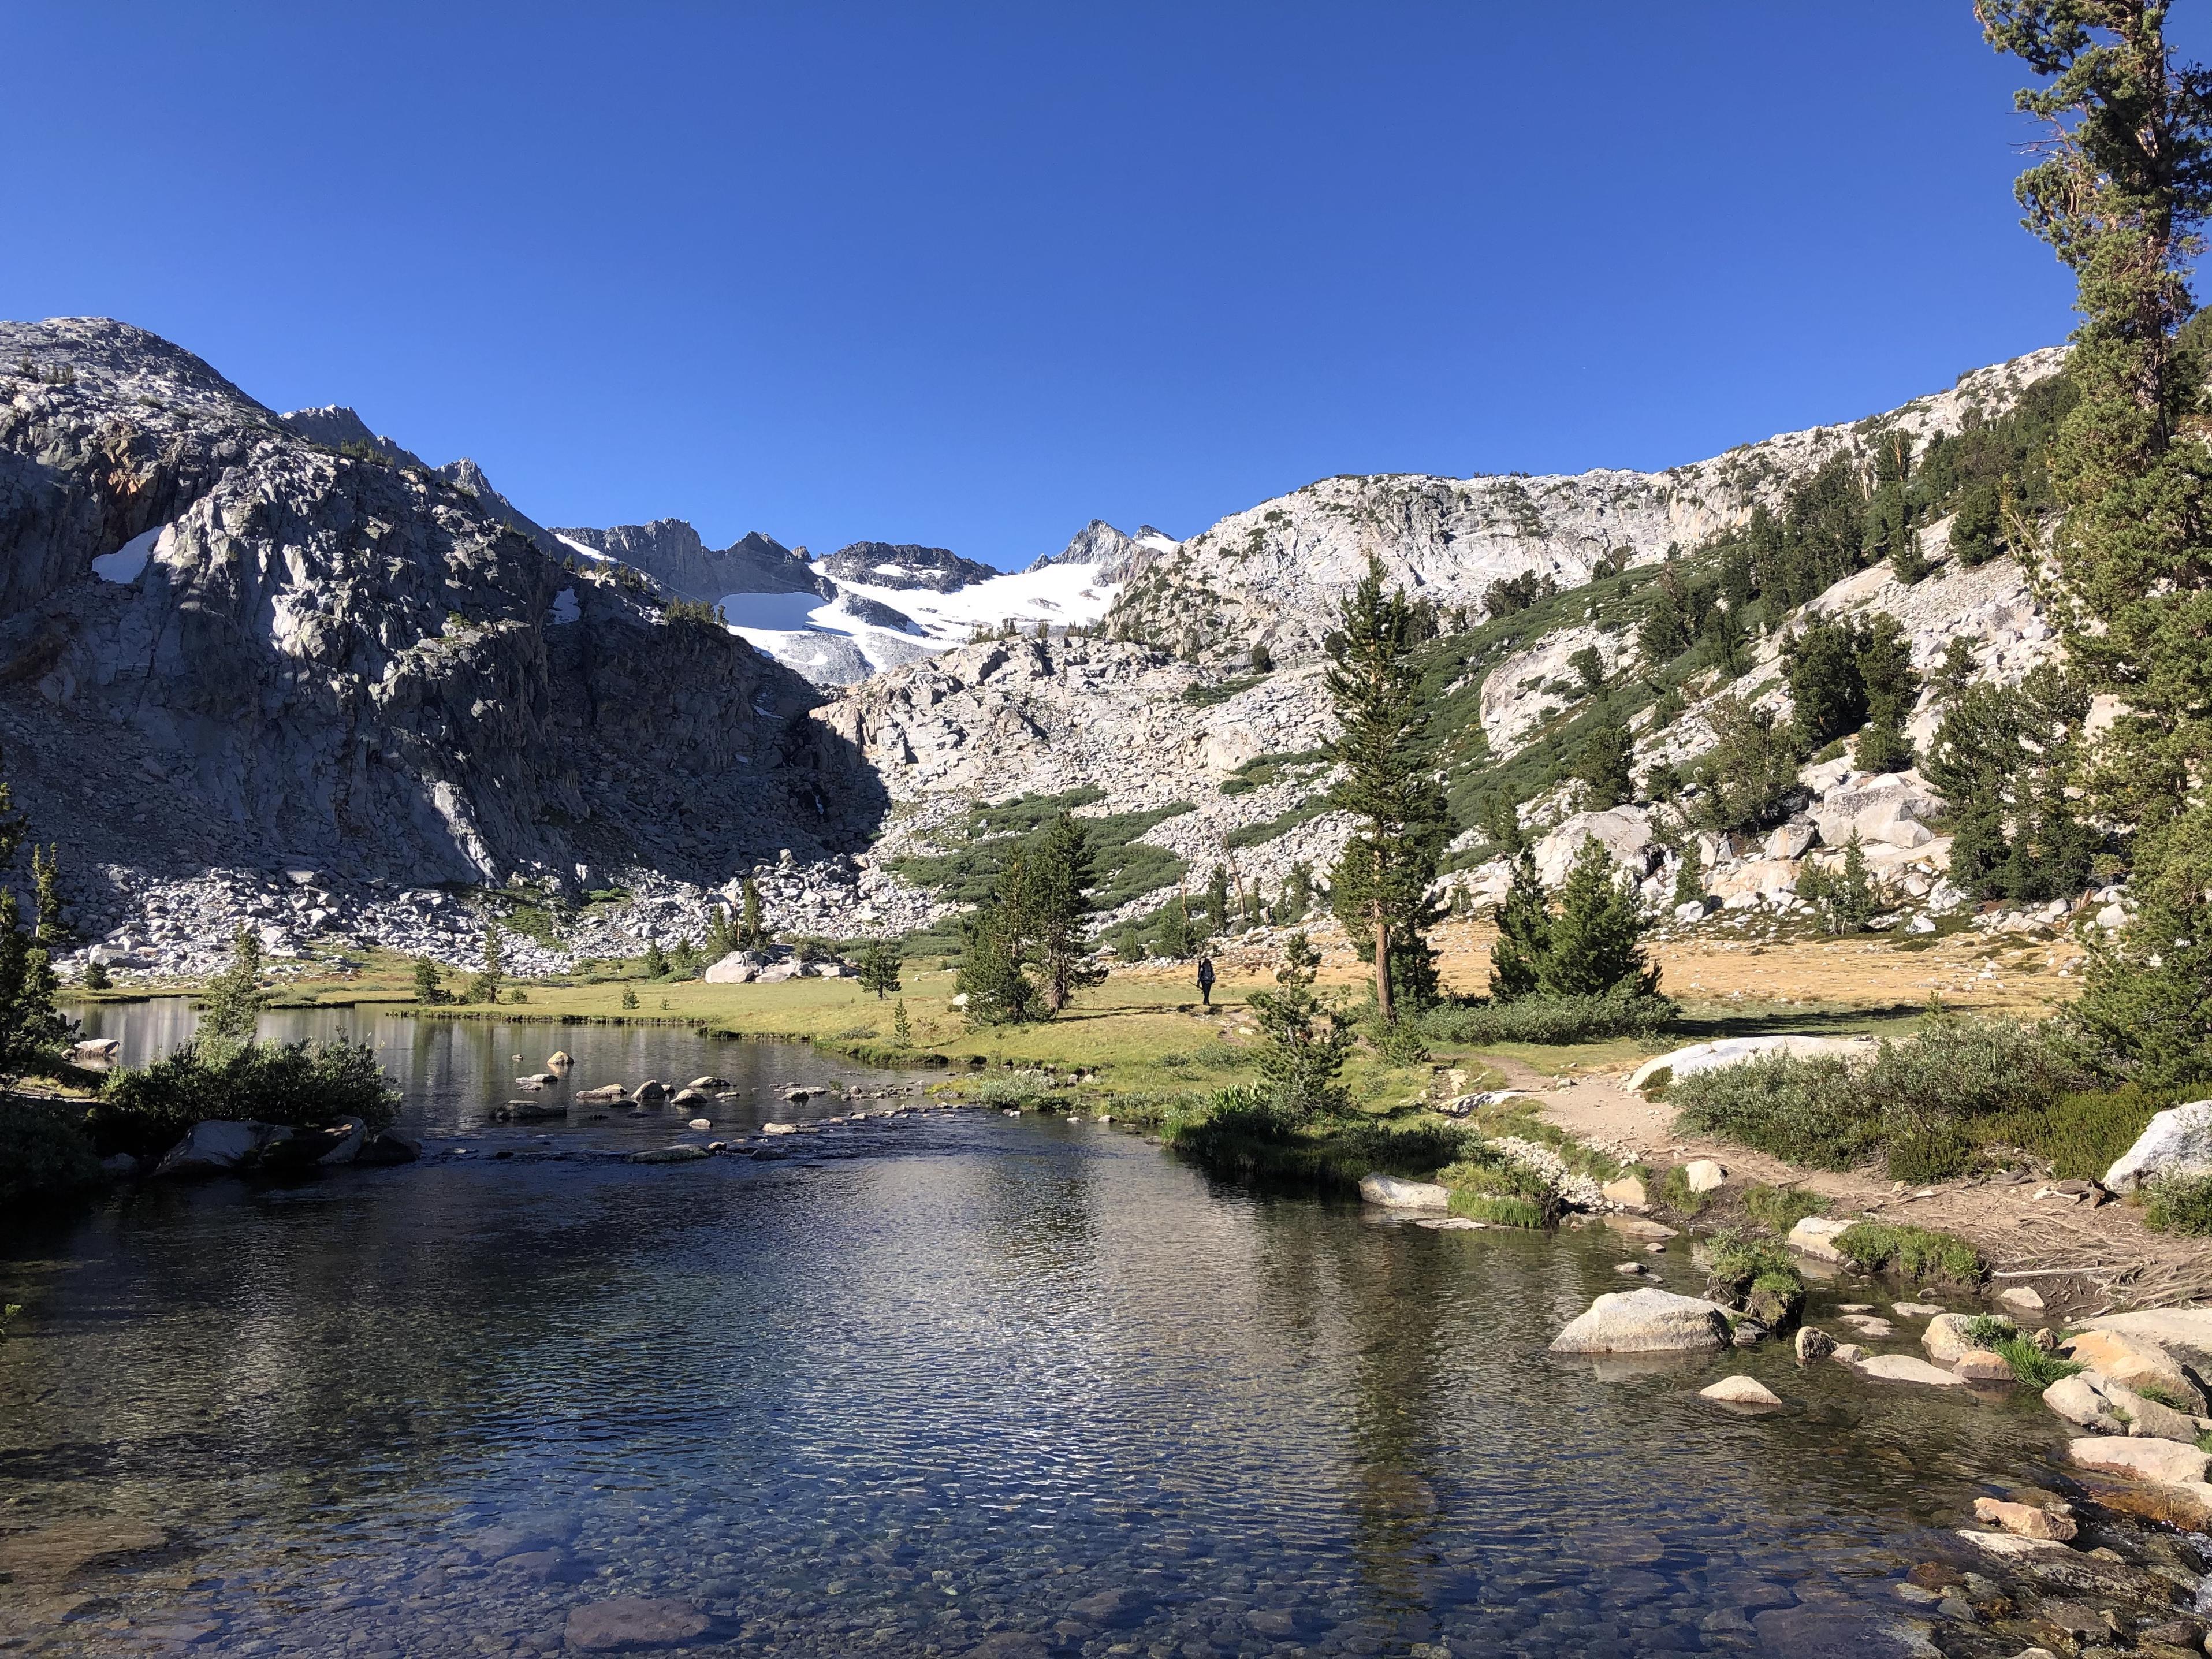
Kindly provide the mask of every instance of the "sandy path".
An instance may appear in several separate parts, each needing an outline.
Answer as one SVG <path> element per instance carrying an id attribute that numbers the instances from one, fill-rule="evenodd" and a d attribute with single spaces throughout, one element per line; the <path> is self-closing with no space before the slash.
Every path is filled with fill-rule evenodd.
<path id="1" fill-rule="evenodd" d="M 1591 1075 L 1563 1085 L 1514 1060 L 1486 1054 L 1484 1060 L 1506 1075 L 1509 1085 L 1534 1093 L 1546 1118 L 1578 1138 L 1622 1150 L 1660 1167 L 1694 1158 L 1713 1158 L 1735 1178 L 1805 1188 L 1828 1199 L 1832 1214 L 1866 1213 L 1957 1233 L 1978 1244 L 2000 1276 L 1993 1285 L 2027 1284 L 2056 1308 L 2081 1314 L 2111 1306 L 2161 1306 L 2212 1298 L 2212 1242 L 2151 1232 L 2131 1206 L 2112 1201 L 2094 1208 L 2061 1196 L 2034 1198 L 2043 1183 L 1996 1185 L 1973 1180 L 1941 1182 L 1910 1189 L 1865 1174 L 1808 1171 L 1764 1154 L 1675 1129 L 1674 1110 L 1626 1091 L 1620 1073 Z"/>

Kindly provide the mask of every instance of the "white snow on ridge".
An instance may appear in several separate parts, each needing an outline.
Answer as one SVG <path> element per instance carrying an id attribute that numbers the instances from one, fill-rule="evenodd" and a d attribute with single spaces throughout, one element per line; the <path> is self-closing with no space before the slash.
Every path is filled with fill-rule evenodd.
<path id="1" fill-rule="evenodd" d="M 618 562 L 610 556 L 568 537 L 556 534 L 556 538 L 580 556 L 602 563 Z"/>
<path id="2" fill-rule="evenodd" d="M 927 589 L 891 589 L 848 581 L 839 585 L 861 597 L 884 604 L 912 617 L 937 649 L 966 643 L 978 627 L 995 629 L 1010 619 L 1019 624 L 1047 621 L 1056 626 L 1085 626 L 1102 619 L 1119 590 L 1119 584 L 1097 581 L 1096 569 L 1080 565 L 1056 565 L 1003 574 L 941 594 Z"/>

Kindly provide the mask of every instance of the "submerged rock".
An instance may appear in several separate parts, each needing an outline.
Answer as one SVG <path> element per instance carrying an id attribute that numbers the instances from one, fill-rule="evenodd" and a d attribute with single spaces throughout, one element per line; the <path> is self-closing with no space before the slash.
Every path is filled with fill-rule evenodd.
<path id="1" fill-rule="evenodd" d="M 642 1151 L 629 1154 L 625 1161 L 633 1164 L 668 1164 L 703 1159 L 712 1156 L 705 1147 L 688 1145 L 676 1145 Z"/>
<path id="2" fill-rule="evenodd" d="M 254 1166 L 270 1146 L 290 1139 L 295 1132 L 289 1127 L 248 1121 L 206 1120 L 194 1124 L 183 1139 L 159 1160 L 152 1173 L 156 1176 L 194 1176 L 230 1173 Z"/>
<path id="3" fill-rule="evenodd" d="M 568 1646 L 583 1652 L 624 1652 L 677 1646 L 697 1640 L 709 1631 L 713 1620 L 687 1601 L 675 1598 L 624 1597 L 581 1605 L 570 1610 L 564 1633 Z"/>
<path id="4" fill-rule="evenodd" d="M 1935 1387 L 1966 1387 L 1963 1378 L 1911 1355 L 1899 1354 L 1873 1354 L 1855 1362 L 1852 1368 L 1856 1374 L 1878 1381 L 1912 1383 Z"/>
<path id="5" fill-rule="evenodd" d="M 1972 1384 L 2010 1386 L 2016 1379 L 2009 1362 L 1992 1350 L 1971 1349 L 1952 1364 L 1953 1373 Z"/>
<path id="6" fill-rule="evenodd" d="M 1551 1344 L 1551 1352 L 1565 1353 L 1628 1353 L 1710 1349 L 1725 1346 L 1732 1340 L 1724 1310 L 1714 1303 L 1651 1287 L 1600 1295 L 1589 1309 L 1568 1325 Z"/>
<path id="7" fill-rule="evenodd" d="M 1837 1351 L 1837 1346 L 1832 1337 L 1824 1331 L 1814 1328 L 1807 1327 L 1800 1329 L 1796 1334 L 1795 1346 L 1796 1356 L 1800 1361 L 1810 1363 L 1828 1357 Z"/>

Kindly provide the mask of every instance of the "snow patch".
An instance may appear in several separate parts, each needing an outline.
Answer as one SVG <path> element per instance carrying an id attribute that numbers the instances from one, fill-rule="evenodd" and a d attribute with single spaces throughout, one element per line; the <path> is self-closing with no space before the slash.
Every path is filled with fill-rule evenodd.
<path id="1" fill-rule="evenodd" d="M 557 539 L 578 555 L 600 563 L 614 563 L 618 562 L 607 554 L 569 537 L 555 532 Z"/>
<path id="2" fill-rule="evenodd" d="M 550 624 L 558 625 L 575 623 L 580 619 L 580 606 L 574 586 L 562 589 L 555 597 L 550 616 Z"/>
<path id="3" fill-rule="evenodd" d="M 93 574 L 101 580 L 124 585 L 137 581 L 149 559 L 157 552 L 159 541 L 167 535 L 170 526 L 164 525 L 150 529 L 133 538 L 114 552 L 97 556 L 90 562 Z"/>

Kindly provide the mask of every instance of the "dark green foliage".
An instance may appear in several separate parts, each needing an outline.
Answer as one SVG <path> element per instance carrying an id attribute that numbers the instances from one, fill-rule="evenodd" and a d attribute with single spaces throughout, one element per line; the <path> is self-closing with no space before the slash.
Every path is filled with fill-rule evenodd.
<path id="1" fill-rule="evenodd" d="M 1231 921 L 1228 876 L 1225 867 L 1217 864 L 1210 871 L 1206 887 L 1205 915 L 1207 932 L 1213 936 L 1224 935 L 1230 931 Z"/>
<path id="2" fill-rule="evenodd" d="M 413 962 L 414 997 L 418 1004 L 428 1006 L 445 1005 L 452 1000 L 451 994 L 445 988 L 439 964 L 428 956 L 418 956 Z"/>
<path id="3" fill-rule="evenodd" d="M 1910 645 L 1896 619 L 1885 614 L 1870 619 L 1844 618 L 1817 621 L 1784 641 L 1784 653 L 1801 747 L 1809 750 L 1856 732 L 1873 717 L 1886 729 L 1877 741 L 1887 753 L 1905 744 L 1902 730 L 1917 690 L 1917 678 L 1911 665 Z"/>
<path id="4" fill-rule="evenodd" d="M 1951 879 L 1978 896 L 2032 902 L 2075 896 L 2086 886 L 2101 837 L 2082 819 L 2068 788 L 2079 759 L 2080 729 L 2088 710 L 2087 695 L 2078 679 L 2047 665 L 2032 671 L 2016 687 L 1986 682 L 1968 685 L 1950 702 L 1922 769 L 1954 806 Z"/>
<path id="5" fill-rule="evenodd" d="M 88 962 L 84 970 L 82 982 L 84 989 L 90 991 L 101 991 L 112 988 L 112 978 L 105 964 L 97 961 Z"/>
<path id="6" fill-rule="evenodd" d="M 234 933 L 232 943 L 233 960 L 230 967 L 208 981 L 200 1001 L 195 1030 L 197 1039 L 204 1042 L 241 1042 L 252 1037 L 267 995 L 261 983 L 262 948 L 259 938 L 251 928 L 241 925 Z"/>
<path id="7" fill-rule="evenodd" d="M 1800 1219 L 1826 1213 L 1827 1203 L 1819 1194 L 1801 1187 L 1775 1187 L 1753 1182 L 1745 1186 L 1741 1195 L 1745 1212 L 1753 1222 L 1778 1236 L 1786 1236 Z"/>
<path id="8" fill-rule="evenodd" d="M 1437 1180 L 1451 1190 L 1450 1209 L 1455 1214 L 1501 1225 L 1533 1229 L 1554 1225 L 1564 1210 L 1563 1202 L 1556 1188 L 1536 1172 L 1486 1142 L 1470 1137 L 1458 1160 L 1437 1171 Z"/>
<path id="9" fill-rule="evenodd" d="M 1904 532 L 1889 555 L 1893 576 L 1900 584 L 1910 586 L 1926 578 L 1933 568 L 1926 557 L 1918 531 L 1913 530 Z"/>
<path id="10" fill-rule="evenodd" d="M 1100 791 L 1086 788 L 1052 796 L 1025 796 L 1006 803 L 974 808 L 960 836 L 967 844 L 949 854 L 897 860 L 891 867 L 952 903 L 977 904 L 994 890 L 1006 859 L 1025 838 L 1063 812 L 1101 800 Z M 1188 802 L 1176 802 L 1158 809 L 1082 818 L 1094 869 L 1094 884 L 1087 903 L 1091 914 L 1109 911 L 1181 879 L 1187 867 L 1174 853 L 1137 839 L 1153 826 L 1194 809 Z"/>
<path id="11" fill-rule="evenodd" d="M 80 1109 L 62 1103 L 11 1098 L 0 1100 L 0 1215 L 13 1217 L 31 1210 L 64 1202 L 96 1188 L 101 1177 L 97 1154 L 83 1127 Z"/>
<path id="12" fill-rule="evenodd" d="M 87 1119 L 98 1151 L 103 1155 L 120 1152 L 151 1158 L 168 1151 L 196 1122 L 210 1120 L 246 1120 L 298 1127 L 320 1127 L 351 1115 L 363 1119 L 373 1132 L 391 1125 L 400 1101 L 368 1047 L 341 1038 L 322 1042 L 196 1042 L 145 1067 L 121 1067 L 110 1073 Z"/>
<path id="13" fill-rule="evenodd" d="M 464 1000 L 495 1004 L 499 1001 L 504 979 L 505 933 L 497 915 L 486 914 L 479 948 L 483 967 L 470 979 Z M 660 972 L 667 971 L 664 962 Z"/>
<path id="14" fill-rule="evenodd" d="M 1571 654 L 1569 659 L 1569 666 L 1574 671 L 1585 696 L 1595 696 L 1603 688 L 1605 668 L 1602 655 L 1595 646 L 1585 646 Z"/>
<path id="15" fill-rule="evenodd" d="M 1663 996 L 1551 997 L 1530 994 L 1507 1000 L 1439 1004 L 1421 1016 L 1421 1029 L 1436 1042 L 1462 1047 L 1485 1048 L 1504 1043 L 1575 1044 L 1625 1036 L 1649 1039 L 1666 1030 L 1678 1017 L 1677 1005 Z"/>
<path id="16" fill-rule="evenodd" d="M 1091 963 L 1085 923 L 1091 908 L 1090 890 L 1097 881 L 1087 825 L 1064 811 L 1031 838 L 1025 865 L 1025 899 L 1043 1009 L 1048 1015 L 1063 1010 L 1074 991 L 1100 983 L 1105 970 Z"/>
<path id="17" fill-rule="evenodd" d="M 1866 1273 L 1892 1272 L 1906 1279 L 1969 1286 L 1979 1284 L 1988 1275 L 1987 1263 L 1970 1243 L 1953 1234 L 1910 1225 L 1862 1220 L 1836 1237 L 1835 1246 L 1850 1265 Z"/>
<path id="18" fill-rule="evenodd" d="M 2196 893 L 2154 889 L 2119 938 L 2092 942 L 2082 994 L 2061 1012 L 2057 1024 L 2063 1040 L 2081 1061 L 2105 1077 L 2157 1091 L 2212 1080 L 2212 908 Z"/>
<path id="19" fill-rule="evenodd" d="M 1348 1027 L 1316 994 L 1313 985 L 1319 958 L 1303 933 L 1291 935 L 1275 976 L 1278 990 L 1253 993 L 1248 1000 L 1264 1041 L 1258 1059 L 1258 1095 L 1268 1113 L 1287 1125 L 1303 1124 L 1317 1117 L 1341 1116 L 1350 1110 L 1350 1099 L 1337 1079 L 1354 1041 Z"/>
<path id="20" fill-rule="evenodd" d="M 902 990 L 901 958 L 895 946 L 881 941 L 869 945 L 859 962 L 860 988 L 865 992 L 873 992 L 881 1001 L 887 994 Z M 902 1001 L 899 1006 L 898 1017 L 902 1020 L 905 1018 Z M 906 1046 L 904 1039 L 900 1038 L 901 1046 Z"/>
<path id="21" fill-rule="evenodd" d="M 1256 823 L 1240 826 L 1226 833 L 1222 838 L 1223 849 L 1231 852 L 1277 840 L 1290 831 L 1331 810 L 1329 800 L 1325 796 L 1314 798 L 1288 810 L 1278 817 Z"/>
<path id="22" fill-rule="evenodd" d="M 1855 834 L 1847 846 L 1839 870 L 1831 872 L 1820 865 L 1808 863 L 1795 886 L 1798 896 L 1814 904 L 1826 932 L 1840 936 L 1863 932 L 1877 908 L 1878 896 L 1871 879 L 1858 837 Z"/>
<path id="23" fill-rule="evenodd" d="M 2000 551 L 2002 489 L 1998 480 L 1984 478 L 1977 480 L 1965 489 L 1951 527 L 1950 548 L 1960 565 L 1972 568 L 1986 562 Z"/>
<path id="24" fill-rule="evenodd" d="M 720 905 L 710 905 L 706 952 L 710 962 L 719 962 L 739 948 L 737 932 L 732 926 L 727 908 Z"/>
<path id="25" fill-rule="evenodd" d="M 1181 695 L 1182 702 L 1193 707 L 1211 707 L 1224 702 L 1261 683 L 1267 671 L 1261 671 L 1249 677 L 1222 680 L 1198 679 L 1187 685 Z"/>
<path id="26" fill-rule="evenodd" d="M 671 975 L 679 981 L 696 979 L 702 970 L 703 965 L 699 950 L 687 936 L 679 936 L 676 945 L 669 953 L 669 966 Z"/>
<path id="27" fill-rule="evenodd" d="M 956 981 L 956 995 L 966 998 L 963 1009 L 969 1024 L 976 1026 L 1025 1023 L 1042 1013 L 1042 1001 L 1026 969 L 1035 946 L 1024 853 L 1018 848 L 1006 856 L 994 892 L 966 921 L 966 951 Z"/>
<path id="28" fill-rule="evenodd" d="M 1538 992 L 1551 997 L 1650 997 L 1657 991 L 1661 970 L 1644 957 L 1640 944 L 1644 927 L 1635 890 L 1620 881 L 1606 846 L 1592 837 L 1582 843 L 1561 891 L 1559 912 L 1551 919 L 1545 950 L 1536 963 Z"/>
<path id="29" fill-rule="evenodd" d="M 1609 808 L 1635 798 L 1631 770 L 1633 751 L 1629 729 L 1607 708 L 1601 711 L 1599 722 L 1583 747 L 1575 774 L 1589 790 L 1588 805 L 1593 809 Z"/>
<path id="30" fill-rule="evenodd" d="M 2000 1337 L 1987 1345 L 2004 1358 L 2012 1369 L 2016 1382 L 2038 1394 L 2055 1382 L 2087 1369 L 2081 1364 L 2042 1352 L 2030 1340 L 2015 1334 L 2010 1337 Z"/>
<path id="31" fill-rule="evenodd" d="M 1304 919 L 1312 901 L 1312 871 L 1305 860 L 1295 860 L 1285 874 L 1280 896 L 1274 908 L 1272 920 L 1277 925 L 1294 924 Z"/>
<path id="32" fill-rule="evenodd" d="M 1730 695 L 1716 699 L 1707 714 L 1717 741 L 1696 763 L 1696 777 L 1701 793 L 1695 813 L 1705 827 L 1720 833 L 1768 827 L 1786 816 L 1798 796 L 1797 770 L 1801 757 L 1791 728 L 1779 726 L 1771 711 Z"/>
<path id="33" fill-rule="evenodd" d="M 913 1035 L 912 1024 L 902 998 L 895 1002 L 893 1014 L 893 1041 L 899 1049 L 911 1048 Z"/>
<path id="34" fill-rule="evenodd" d="M 1709 1297 L 1727 1306 L 1741 1308 L 1771 1329 L 1781 1329 L 1796 1320 L 1803 1306 L 1805 1285 L 1784 1247 L 1771 1237 L 1743 1228 L 1725 1228 L 1713 1234 L 1703 1245 Z"/>
<path id="35" fill-rule="evenodd" d="M 1343 769 L 1330 801 L 1359 820 L 1330 879 L 1332 905 L 1358 955 L 1374 964 L 1376 1000 L 1382 1020 L 1394 1022 L 1400 998 L 1416 1009 L 1435 1000 L 1438 989 L 1434 955 L 1426 935 L 1442 915 L 1427 895 L 1451 830 L 1444 797 L 1421 752 L 1427 719 L 1414 647 L 1414 613 L 1401 591 L 1383 597 L 1381 565 L 1370 558 L 1364 580 L 1342 606 L 1340 629 L 1330 636 L 1328 683 L 1341 729 L 1330 754 Z"/>
<path id="36" fill-rule="evenodd" d="M 1196 953 L 1197 938 L 1191 923 L 1187 900 L 1181 893 L 1164 904 L 1156 915 L 1152 948 L 1161 956 L 1172 960 L 1188 960 Z"/>
<path id="37" fill-rule="evenodd" d="M 670 625 L 706 626 L 719 629 L 726 628 L 727 621 L 721 606 L 715 603 L 678 598 L 666 600 L 662 606 L 663 621 Z"/>
<path id="38" fill-rule="evenodd" d="M 2145 1224 L 2159 1231 L 2198 1236 L 2212 1235 L 2212 1176 L 2169 1177 L 2151 1182 L 2146 1190 Z"/>
<path id="39" fill-rule="evenodd" d="M 1483 603 L 1486 614 L 1494 621 L 1526 610 L 1557 594 L 1559 588 L 1554 578 L 1532 571 L 1508 579 L 1493 581 L 1485 592 Z"/>
<path id="40" fill-rule="evenodd" d="M 756 881 L 749 874 L 741 882 L 741 915 L 738 925 L 738 943 L 741 948 L 754 950 L 764 948 L 771 940 L 771 936 L 764 923 L 762 905 Z"/>
<path id="41" fill-rule="evenodd" d="M 654 979 L 664 978 L 669 974 L 671 966 L 668 957 L 657 939 L 649 939 L 641 959 L 641 967 L 646 976 Z"/>
<path id="42" fill-rule="evenodd" d="M 1265 676 L 1273 672 L 1274 664 L 1270 649 L 1263 641 L 1252 645 L 1249 655 L 1249 665 L 1254 675 Z"/>
<path id="43" fill-rule="evenodd" d="M 1547 897 L 1536 868 L 1532 850 L 1523 846 L 1516 860 L 1510 887 L 1494 915 L 1499 935 L 1491 949 L 1490 992 L 1494 999 L 1505 1001 L 1534 994 L 1539 988 L 1540 964 L 1548 953 L 1551 922 Z"/>

